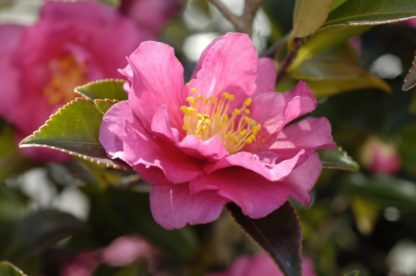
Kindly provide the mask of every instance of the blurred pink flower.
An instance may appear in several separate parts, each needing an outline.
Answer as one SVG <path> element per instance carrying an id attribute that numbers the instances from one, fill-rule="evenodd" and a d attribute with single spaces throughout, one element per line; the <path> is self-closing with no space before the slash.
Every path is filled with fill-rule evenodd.
<path id="1" fill-rule="evenodd" d="M 362 162 L 371 172 L 375 173 L 379 173 L 394 174 L 398 172 L 400 168 L 401 164 L 400 157 L 394 145 L 383 141 L 376 137 L 372 136 L 366 141 L 361 150 L 361 158 Z"/>
<path id="2" fill-rule="evenodd" d="M 104 116 L 100 133 L 100 140 L 110 158 L 119 158 L 131 166 L 146 180 L 152 184 L 150 197 L 152 213 L 156 221 L 167 229 L 180 228 L 188 224 L 207 223 L 217 219 L 226 202 L 233 202 L 240 206 L 245 214 L 252 218 L 264 217 L 281 206 L 291 197 L 305 205 L 309 204 L 311 190 L 320 174 L 322 165 L 315 150 L 333 146 L 330 123 L 324 118 L 308 118 L 286 125 L 295 119 L 315 109 L 316 100 L 306 84 L 301 81 L 290 93 L 273 93 L 276 73 L 273 61 L 265 58 L 260 59 L 248 35 L 237 33 L 229 33 L 214 41 L 204 52 L 190 81 L 184 85 L 183 68 L 168 45 L 152 41 L 144 42 L 128 58 L 129 65 L 123 70 L 131 85 L 128 100 L 117 103 Z"/>
<path id="3" fill-rule="evenodd" d="M 133 22 L 121 16 L 118 11 L 110 6 L 93 2 L 56 2 L 46 1 L 40 11 L 39 19 L 34 25 L 29 27 L 8 24 L 0 26 L 0 57 L 2 61 L 0 67 L 0 115 L 14 125 L 19 132 L 18 140 L 30 134 L 40 126 L 61 105 L 74 98 L 73 88 L 88 81 L 111 77 L 118 77 L 117 69 L 125 63 L 125 56 L 132 52 L 144 38 Z M 63 154 L 53 152 L 53 154 L 40 149 L 29 149 L 24 152 L 35 158 L 47 161 L 63 158 Z"/>
<path id="4" fill-rule="evenodd" d="M 61 272 L 61 276 L 89 276 L 93 274 L 97 267 L 101 264 L 105 264 L 112 267 L 127 266 L 135 262 L 140 259 L 146 260 L 148 264 L 152 265 L 152 260 L 157 253 L 156 249 L 153 247 L 139 236 L 135 235 L 128 236 L 123 236 L 113 240 L 106 248 L 81 253 L 72 258 L 67 262 L 64 265 Z"/>
<path id="5" fill-rule="evenodd" d="M 166 23 L 170 20 L 177 15 L 180 10 L 180 0 L 122 0 L 120 8 L 123 14 L 130 17 L 136 22 L 140 29 L 147 32 L 152 37 L 157 36 Z"/>
<path id="6" fill-rule="evenodd" d="M 207 276 L 259 276 L 257 275 L 266 276 L 285 276 L 274 262 L 272 258 L 266 253 L 260 253 L 254 256 L 245 256 L 237 258 L 233 263 L 228 271 L 215 273 L 211 273 Z M 314 276 L 316 275 L 313 264 L 308 258 L 304 258 L 301 265 L 302 267 L 302 276 Z"/>
<path id="7" fill-rule="evenodd" d="M 416 18 L 412 19 L 411 19 L 405 22 L 408 26 L 415 28 L 416 28 Z"/>

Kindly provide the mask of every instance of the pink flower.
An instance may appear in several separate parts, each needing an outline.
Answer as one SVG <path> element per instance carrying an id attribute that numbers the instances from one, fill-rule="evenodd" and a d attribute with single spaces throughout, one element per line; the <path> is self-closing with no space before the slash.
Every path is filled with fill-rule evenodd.
<path id="1" fill-rule="evenodd" d="M 40 126 L 61 105 L 74 98 L 73 88 L 86 82 L 98 79 L 118 76 L 117 70 L 125 61 L 125 56 L 137 47 L 143 38 L 133 22 L 121 16 L 117 10 L 108 5 L 91 2 L 47 2 L 41 7 L 39 20 L 32 26 L 28 27 L 17 25 L 0 25 L 0 57 L 2 61 L 0 67 L 0 91 L 1 95 L 0 104 L 0 115 L 14 125 L 18 131 L 18 140 L 30 134 Z M 24 151 L 29 155 L 42 160 L 61 159 L 62 155 L 51 154 L 39 149 Z"/>
<path id="2" fill-rule="evenodd" d="M 398 172 L 400 168 L 401 164 L 400 157 L 394 145 L 383 141 L 376 137 L 372 136 L 366 141 L 361 150 L 361 157 L 362 163 L 374 173 L 379 173 L 394 174 Z"/>
<path id="3" fill-rule="evenodd" d="M 254 256 L 248 256 L 240 257 L 234 261 L 229 270 L 224 272 L 214 273 L 210 273 L 209 276 L 255 276 L 259 275 L 264 276 L 282 276 L 284 275 L 268 254 L 264 253 L 260 253 Z M 304 258 L 301 265 L 302 267 L 302 276 L 314 276 L 316 275 L 313 264 L 308 258 Z"/>
<path id="4" fill-rule="evenodd" d="M 113 240 L 106 248 L 83 252 L 69 259 L 64 265 L 61 272 L 61 276 L 88 276 L 93 275 L 98 266 L 103 263 L 112 267 L 127 266 L 138 260 L 146 260 L 149 266 L 153 265 L 153 260 L 157 254 L 157 250 L 139 236 L 135 235 L 131 235 L 129 236 L 123 236 Z"/>
<path id="5" fill-rule="evenodd" d="M 122 101 L 113 106 L 105 115 L 101 127 L 100 140 L 110 158 L 119 158 L 127 163 L 152 185 L 150 197 L 152 213 L 156 221 L 168 229 L 179 228 L 189 224 L 207 223 L 217 219 L 225 204 L 231 201 L 240 206 L 245 214 L 252 218 L 264 217 L 281 206 L 291 197 L 305 205 L 309 204 L 310 198 L 309 192 L 320 175 L 321 163 L 315 150 L 333 146 L 329 121 L 324 118 L 308 118 L 286 125 L 295 119 L 315 109 L 317 102 L 305 83 L 301 82 L 289 93 L 273 93 L 276 74 L 272 59 L 258 58 L 255 48 L 247 35 L 238 33 L 229 33 L 215 40 L 203 53 L 190 81 L 184 85 L 182 66 L 176 58 L 173 49 L 162 43 L 149 41 L 143 43 L 128 58 L 128 65 L 123 71 L 131 84 L 128 101 Z"/>
<path id="6" fill-rule="evenodd" d="M 136 22 L 140 29 L 148 32 L 150 36 L 154 36 L 158 35 L 161 30 L 170 19 L 177 15 L 180 9 L 180 5 L 179 0 L 122 0 L 120 8 L 122 13 L 132 18 Z"/>

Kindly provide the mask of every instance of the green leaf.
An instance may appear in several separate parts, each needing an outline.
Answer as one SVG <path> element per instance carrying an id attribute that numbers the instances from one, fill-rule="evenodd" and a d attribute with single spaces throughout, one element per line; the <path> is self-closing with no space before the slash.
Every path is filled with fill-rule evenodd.
<path id="1" fill-rule="evenodd" d="M 26 137 L 20 144 L 21 148 L 28 147 L 45 147 L 59 150 L 81 158 L 92 162 L 110 167 L 120 169 L 121 165 L 107 158 L 106 152 L 98 141 L 100 126 L 104 110 L 116 102 L 115 101 L 105 100 L 93 101 L 85 99 L 76 99 L 67 104 L 52 115 L 46 123 L 30 136 Z"/>
<path id="2" fill-rule="evenodd" d="M 359 78 L 341 79 L 335 79 L 312 81 L 307 81 L 308 86 L 313 90 L 314 94 L 318 97 L 326 97 L 338 94 L 342 92 L 369 88 L 373 88 L 378 89 L 385 92 L 390 92 L 391 90 L 390 86 L 383 80 L 372 75 L 368 74 Z"/>
<path id="3" fill-rule="evenodd" d="M 416 16 L 416 6 L 414 0 L 348 0 L 331 12 L 324 26 L 325 27 L 353 25 L 375 25 L 396 22 L 406 20 Z"/>
<path id="4" fill-rule="evenodd" d="M 403 82 L 402 90 L 407 91 L 415 87 L 416 85 L 416 54 L 413 60 L 411 68 L 409 70 L 404 79 L 404 84 Z"/>
<path id="5" fill-rule="evenodd" d="M 380 214 L 380 210 L 379 206 L 372 201 L 367 200 L 360 197 L 351 197 L 351 206 L 357 227 L 361 234 L 366 235 L 371 234 L 378 219 Z"/>
<path id="6" fill-rule="evenodd" d="M 344 43 L 325 52 L 315 55 L 308 59 L 303 60 L 303 62 L 299 64 L 291 66 L 288 71 L 293 78 L 307 80 L 345 79 L 356 78 L 368 74 L 368 70 L 360 66 L 356 54 L 350 45 Z"/>
<path id="7" fill-rule="evenodd" d="M 25 276 L 26 274 L 14 265 L 11 263 L 7 261 L 3 261 L 1 262 L 0 263 L 0 275 L 3 276 Z"/>
<path id="8" fill-rule="evenodd" d="M 75 92 L 85 97 L 93 100 L 96 99 L 102 99 L 123 100 L 127 100 L 127 94 L 123 87 L 125 80 L 107 79 L 105 80 L 100 80 L 91 82 L 75 88 Z"/>
<path id="9" fill-rule="evenodd" d="M 302 0 L 297 0 L 295 4 L 294 14 L 293 19 L 293 29 L 291 35 L 292 37 L 301 38 L 306 37 L 316 32 L 324 23 L 329 13 L 332 0 L 322 0 L 318 1 Z"/>
<path id="10" fill-rule="evenodd" d="M 357 162 L 350 157 L 347 152 L 346 152 L 340 147 L 335 148 L 337 149 L 331 149 L 321 150 L 319 153 L 323 168 L 330 169 L 336 169 L 355 172 L 359 170 L 359 166 Z"/>
<path id="11" fill-rule="evenodd" d="M 362 174 L 350 174 L 340 181 L 342 188 L 351 195 L 359 196 L 365 199 L 371 200 L 383 207 L 394 206 L 404 209 L 411 210 L 416 210 L 416 183 L 415 183 L 389 175 L 384 175 L 366 176 Z"/>
<path id="12" fill-rule="evenodd" d="M 300 268 L 301 256 L 301 238 L 300 223 L 296 211 L 290 203 L 287 203 L 264 218 L 258 219 L 252 219 L 244 215 L 239 207 L 233 204 L 229 204 L 228 208 L 239 225 L 257 242 L 268 252 L 279 266 L 285 275 L 296 276 L 300 276 L 301 274 Z"/>
<path id="13" fill-rule="evenodd" d="M 291 65 L 291 68 L 295 68 L 300 66 L 303 61 L 320 54 L 325 52 L 345 42 L 348 38 L 356 36 L 368 30 L 370 28 L 366 26 L 340 26 L 342 27 L 329 28 L 321 30 L 312 36 L 310 38 L 307 42 L 303 44 L 301 48 L 298 50 L 297 55 Z"/>
<path id="14" fill-rule="evenodd" d="M 3 239 L 1 242 L 1 256 L 4 257 L 13 259 L 18 258 L 30 257 L 41 252 L 50 246 L 63 239 L 69 236 L 86 230 L 86 225 L 82 222 L 71 215 L 55 210 L 43 210 L 31 214 L 20 220 L 9 229 L 8 237 Z"/>

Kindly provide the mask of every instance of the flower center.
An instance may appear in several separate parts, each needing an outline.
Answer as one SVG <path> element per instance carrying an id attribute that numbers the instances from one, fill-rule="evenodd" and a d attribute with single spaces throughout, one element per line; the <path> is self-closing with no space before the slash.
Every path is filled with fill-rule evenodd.
<path id="1" fill-rule="evenodd" d="M 77 95 L 72 91 L 75 87 L 84 83 L 86 78 L 87 69 L 85 65 L 78 63 L 76 59 L 72 55 L 68 55 L 61 58 L 52 60 L 49 64 L 49 69 L 51 73 L 51 78 L 44 90 L 44 94 L 47 99 L 49 104 L 53 106 L 63 104 L 69 101 L 74 99 Z"/>
<path id="2" fill-rule="evenodd" d="M 261 129 L 261 125 L 249 117 L 250 111 L 249 107 L 252 101 L 251 98 L 247 98 L 240 107 L 232 109 L 230 105 L 236 96 L 224 91 L 220 97 L 212 97 L 206 98 L 200 94 L 193 96 L 187 97 L 188 105 L 179 107 L 184 116 L 183 128 L 188 135 L 194 135 L 203 140 L 207 140 L 215 135 L 219 135 L 223 141 L 225 146 L 229 153 L 234 153 L 239 151 L 247 144 L 251 144 L 256 140 L 256 136 Z M 191 93 L 196 94 L 196 88 L 192 88 Z"/>

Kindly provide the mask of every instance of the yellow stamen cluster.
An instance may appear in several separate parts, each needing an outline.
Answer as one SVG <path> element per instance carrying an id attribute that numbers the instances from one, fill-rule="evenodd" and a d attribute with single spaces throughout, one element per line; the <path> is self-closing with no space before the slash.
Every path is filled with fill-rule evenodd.
<path id="1" fill-rule="evenodd" d="M 86 78 L 87 69 L 85 65 L 79 64 L 76 60 L 71 54 L 62 58 L 53 60 L 49 64 L 49 69 L 51 73 L 51 78 L 44 90 L 44 94 L 48 100 L 50 105 L 59 105 L 67 102 L 75 98 L 76 94 L 72 91 L 75 87 L 84 83 Z"/>
<path id="2" fill-rule="evenodd" d="M 207 140 L 215 135 L 219 135 L 224 142 L 225 147 L 229 153 L 233 153 L 242 149 L 246 144 L 250 144 L 254 142 L 258 133 L 261 129 L 261 125 L 249 117 L 250 111 L 249 107 L 252 101 L 251 98 L 247 98 L 238 108 L 231 109 L 231 104 L 236 97 L 232 94 L 224 91 L 219 98 L 215 97 L 206 98 L 201 94 L 196 94 L 197 90 L 194 88 L 190 91 L 196 96 L 187 97 L 188 106 L 180 106 L 180 111 L 184 114 L 183 125 L 183 129 L 189 135 L 194 135 L 203 140 Z"/>

